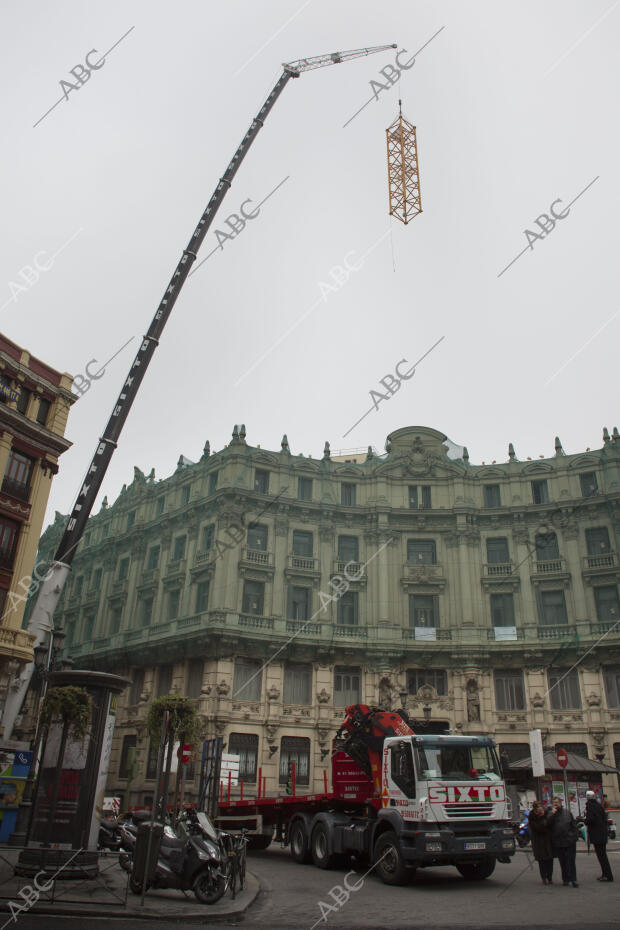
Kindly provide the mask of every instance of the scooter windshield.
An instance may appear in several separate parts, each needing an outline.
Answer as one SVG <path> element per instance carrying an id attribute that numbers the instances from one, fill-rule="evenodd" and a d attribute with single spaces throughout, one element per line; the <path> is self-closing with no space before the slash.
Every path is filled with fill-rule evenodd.
<path id="1" fill-rule="evenodd" d="M 198 811 L 197 816 L 198 823 L 205 834 L 214 841 L 217 842 L 218 838 L 218 834 L 206 813 Z"/>

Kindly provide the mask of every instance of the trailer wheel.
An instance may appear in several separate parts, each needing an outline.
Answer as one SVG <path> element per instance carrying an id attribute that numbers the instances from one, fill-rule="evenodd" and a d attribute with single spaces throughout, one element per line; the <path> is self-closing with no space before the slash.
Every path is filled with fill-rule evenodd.
<path id="1" fill-rule="evenodd" d="M 333 854 L 329 854 L 329 831 L 326 824 L 320 822 L 315 827 L 312 833 L 311 842 L 311 853 L 314 864 L 318 867 L 324 869 L 329 869 L 334 866 L 337 857 Z"/>
<path id="2" fill-rule="evenodd" d="M 381 835 L 374 846 L 374 861 L 376 865 L 376 871 L 383 882 L 390 885 L 403 885 L 410 879 L 410 873 L 405 864 L 397 837 L 392 830 Z"/>
<path id="3" fill-rule="evenodd" d="M 308 836 L 304 822 L 297 819 L 291 827 L 289 837 L 291 856 L 295 861 L 301 864 L 308 864 L 312 858 Z"/>
<path id="4" fill-rule="evenodd" d="M 496 864 L 495 858 L 489 856 L 482 859 L 469 863 L 456 864 L 457 869 L 465 880 L 470 881 L 479 881 L 488 878 L 494 871 Z"/>
<path id="5" fill-rule="evenodd" d="M 261 834 L 263 835 L 252 835 L 248 837 L 248 848 L 252 850 L 266 850 L 272 842 L 272 837 L 267 835 Z"/>

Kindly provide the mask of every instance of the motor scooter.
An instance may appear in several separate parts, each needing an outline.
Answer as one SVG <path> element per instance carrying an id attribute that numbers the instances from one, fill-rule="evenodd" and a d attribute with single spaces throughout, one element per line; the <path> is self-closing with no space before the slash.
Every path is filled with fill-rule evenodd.
<path id="1" fill-rule="evenodd" d="M 102 819 L 99 824 L 98 847 L 101 850 L 107 849 L 113 851 L 118 851 L 121 846 L 121 835 L 119 825 L 117 819 Z"/>
<path id="2" fill-rule="evenodd" d="M 177 889 L 182 891 L 191 890 L 201 903 L 212 904 L 222 897 L 226 889 L 226 880 L 224 855 L 218 834 L 206 814 L 188 810 L 182 817 L 177 826 L 176 832 L 166 825 L 161 841 L 155 872 L 148 887 Z M 133 867 L 129 881 L 131 891 L 135 894 L 142 894 L 143 881 L 136 876 Z M 134 832 L 129 828 L 126 832 L 130 835 Z M 133 851 L 130 856 L 133 863 Z"/>

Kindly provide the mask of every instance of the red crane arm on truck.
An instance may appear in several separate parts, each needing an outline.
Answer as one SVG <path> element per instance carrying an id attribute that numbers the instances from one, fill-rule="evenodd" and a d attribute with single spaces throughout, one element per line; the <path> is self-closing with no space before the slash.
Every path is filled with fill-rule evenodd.
<path id="1" fill-rule="evenodd" d="M 364 773 L 372 779 L 375 795 L 381 795 L 381 764 L 383 744 L 386 737 L 415 735 L 401 713 L 384 711 L 359 704 L 346 707 L 346 716 L 336 736 L 337 748 L 348 755 Z M 334 788 L 336 788 L 338 754 L 333 759 Z"/>

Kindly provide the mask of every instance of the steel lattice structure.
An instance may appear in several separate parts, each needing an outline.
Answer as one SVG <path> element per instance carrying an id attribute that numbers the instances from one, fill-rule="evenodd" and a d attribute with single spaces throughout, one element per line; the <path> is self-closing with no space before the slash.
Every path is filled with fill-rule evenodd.
<path id="1" fill-rule="evenodd" d="M 389 213 L 406 224 L 417 215 L 422 212 L 416 132 L 416 127 L 404 119 L 401 111 L 396 120 L 386 129 L 388 170 L 389 202 Z"/>

